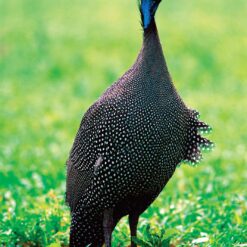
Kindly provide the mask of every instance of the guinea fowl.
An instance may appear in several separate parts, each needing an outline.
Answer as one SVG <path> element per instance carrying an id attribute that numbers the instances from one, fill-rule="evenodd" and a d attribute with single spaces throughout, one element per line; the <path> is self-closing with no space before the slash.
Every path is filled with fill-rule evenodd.
<path id="1" fill-rule="evenodd" d="M 67 171 L 66 200 L 70 207 L 72 219 L 70 233 L 70 246 L 101 246 L 105 243 L 107 247 L 111 246 L 111 235 L 117 223 L 124 216 L 128 214 L 131 236 L 136 236 L 137 225 L 140 214 L 145 211 L 160 193 L 173 174 L 177 166 L 184 161 L 196 163 L 201 159 L 201 149 L 210 149 L 212 143 L 199 134 L 211 130 L 208 125 L 198 120 L 198 113 L 194 110 L 187 108 L 175 89 L 168 71 L 159 38 L 154 17 L 156 11 L 161 0 L 140 0 L 140 10 L 144 32 L 143 45 L 134 65 L 97 100 L 87 111 L 82 120 L 67 162 Z M 136 246 L 132 241 L 131 246 Z"/>

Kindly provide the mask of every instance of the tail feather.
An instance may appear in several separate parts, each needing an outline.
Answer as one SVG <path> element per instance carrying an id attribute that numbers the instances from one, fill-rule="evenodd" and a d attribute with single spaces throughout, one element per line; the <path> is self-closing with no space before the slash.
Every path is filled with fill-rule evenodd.
<path id="1" fill-rule="evenodd" d="M 95 211 L 95 209 L 91 208 L 79 208 L 79 209 L 72 213 L 72 219 L 70 231 L 70 247 L 86 246 L 95 247 L 102 246 L 104 242 L 103 225 L 103 214 L 100 213 Z"/>
<path id="2" fill-rule="evenodd" d="M 214 147 L 214 143 L 207 139 L 201 136 L 201 134 L 207 133 L 211 132 L 212 128 L 208 125 L 205 123 L 198 120 L 199 116 L 198 112 L 194 110 L 190 110 L 190 117 L 189 126 L 188 139 L 186 155 L 184 161 L 192 165 L 196 165 L 197 164 L 201 161 L 202 157 L 201 151 L 205 150 L 209 151 Z"/>

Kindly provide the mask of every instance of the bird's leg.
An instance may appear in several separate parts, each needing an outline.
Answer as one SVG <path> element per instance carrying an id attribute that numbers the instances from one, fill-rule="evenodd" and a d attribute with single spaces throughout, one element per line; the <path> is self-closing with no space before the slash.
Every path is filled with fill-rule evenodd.
<path id="1" fill-rule="evenodd" d="M 113 218 L 113 209 L 107 209 L 104 211 L 103 218 L 103 226 L 105 242 L 106 247 L 111 247 L 111 238 L 114 225 Z"/>
<path id="2" fill-rule="evenodd" d="M 129 223 L 131 235 L 131 247 L 135 247 L 137 246 L 133 241 L 132 237 L 136 237 L 137 233 L 137 226 L 139 218 L 139 214 L 135 213 L 131 214 L 129 216 Z"/>

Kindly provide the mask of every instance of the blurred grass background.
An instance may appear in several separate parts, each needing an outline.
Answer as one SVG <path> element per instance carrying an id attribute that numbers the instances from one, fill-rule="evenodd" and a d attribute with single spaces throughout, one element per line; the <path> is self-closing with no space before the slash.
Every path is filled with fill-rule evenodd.
<path id="1" fill-rule="evenodd" d="M 134 61 L 141 46 L 142 36 L 136 1 L 76 0 L 52 0 L 0 0 L 0 207 L 0 246 L 64 246 L 68 245 L 69 210 L 64 204 L 65 178 L 65 162 L 83 114 L 107 87 L 127 70 Z M 174 1 L 166 0 L 160 6 L 156 19 L 169 68 L 176 86 L 186 103 L 201 112 L 201 118 L 213 126 L 214 131 L 210 137 L 217 145 L 212 153 L 204 155 L 204 160 L 196 169 L 185 165 L 180 167 L 155 203 L 143 214 L 139 226 L 139 237 L 157 247 L 162 238 L 162 229 L 166 230 L 164 238 L 171 234 L 173 246 L 236 246 L 247 242 L 247 201 L 246 197 L 247 179 L 247 123 L 247 70 L 246 65 L 247 57 L 246 0 L 211 1 L 181 0 Z M 129 242 L 126 220 L 122 220 L 114 234 L 114 246 L 127 246 Z"/>

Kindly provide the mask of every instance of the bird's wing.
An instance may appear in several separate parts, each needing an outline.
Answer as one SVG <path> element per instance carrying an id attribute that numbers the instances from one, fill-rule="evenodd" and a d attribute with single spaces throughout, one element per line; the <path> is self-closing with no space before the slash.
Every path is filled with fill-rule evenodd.
<path id="1" fill-rule="evenodd" d="M 89 186 L 93 178 L 94 166 L 97 159 L 97 148 L 95 144 L 97 137 L 96 127 L 102 117 L 103 112 L 102 107 L 97 102 L 90 107 L 83 117 L 78 131 L 71 150 L 69 158 L 67 161 L 67 170 L 66 193 L 66 201 L 69 205 L 72 211 L 74 210 L 79 200 L 83 195 L 85 191 Z"/>
<path id="2" fill-rule="evenodd" d="M 67 173 L 66 196 L 66 200 L 73 212 L 78 202 L 86 192 L 86 191 L 90 186 L 93 179 L 97 174 L 97 169 L 103 161 L 102 155 L 108 153 L 107 149 L 111 147 L 114 151 L 113 143 L 119 149 L 124 143 L 116 143 L 119 136 L 118 129 L 124 132 L 124 127 L 119 125 L 123 116 L 123 112 L 119 108 L 117 109 L 115 104 L 107 100 L 99 100 L 91 106 L 84 116 L 82 120 L 67 162 Z"/>

